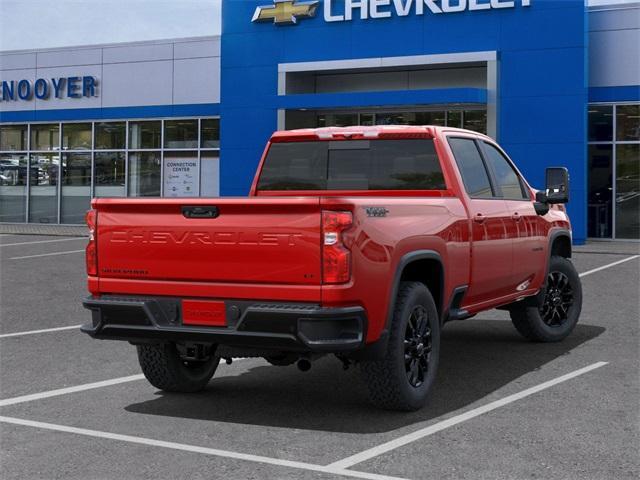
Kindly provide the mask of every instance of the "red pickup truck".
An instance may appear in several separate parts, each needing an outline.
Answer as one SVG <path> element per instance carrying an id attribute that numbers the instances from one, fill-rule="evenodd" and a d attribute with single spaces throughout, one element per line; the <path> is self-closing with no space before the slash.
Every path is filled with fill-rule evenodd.
<path id="1" fill-rule="evenodd" d="M 472 131 L 432 126 L 382 126 L 309 129 L 274 133 L 265 150 L 248 198 L 156 199 L 94 199 L 86 219 L 91 233 L 86 256 L 90 297 L 83 302 L 92 314 L 92 321 L 81 329 L 96 339 L 126 340 L 135 345 L 143 372 L 152 385 L 163 390 L 189 392 L 205 388 L 222 358 L 263 357 L 274 365 L 296 364 L 305 371 L 319 355 L 334 354 L 346 364 L 358 363 L 374 403 L 387 409 L 414 410 L 424 405 L 438 367 L 441 327 L 448 321 L 465 319 L 492 308 L 508 309 L 516 329 L 529 340 L 549 342 L 562 340 L 575 328 L 581 309 L 581 286 L 571 258 L 571 227 L 563 204 L 568 201 L 568 174 L 565 168 L 548 168 L 546 190 L 533 191 L 503 150 L 490 138 Z"/>

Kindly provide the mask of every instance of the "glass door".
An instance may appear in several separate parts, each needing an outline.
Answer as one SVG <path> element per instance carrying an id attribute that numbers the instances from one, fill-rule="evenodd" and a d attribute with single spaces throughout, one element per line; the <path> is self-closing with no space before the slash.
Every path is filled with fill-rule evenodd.
<path id="1" fill-rule="evenodd" d="M 58 223 L 58 186 L 60 163 L 60 157 L 58 153 L 36 153 L 30 155 L 30 169 L 29 222 L 40 223 Z"/>
<path id="2" fill-rule="evenodd" d="M 594 238 L 611 238 L 613 217 L 612 213 L 613 197 L 612 179 L 613 177 L 613 147 L 610 145 L 590 145 L 588 152 L 588 166 L 589 172 L 588 195 L 588 236 Z"/>
<path id="3" fill-rule="evenodd" d="M 61 209 L 61 224 L 81 224 L 89 207 L 91 198 L 91 153 L 64 153 L 62 162 Z"/>
<path id="4" fill-rule="evenodd" d="M 615 186 L 616 190 L 615 201 L 615 220 L 616 226 L 615 237 L 618 239 L 640 239 L 640 144 L 624 144 L 616 146 L 616 179 Z"/>
<path id="5" fill-rule="evenodd" d="M 589 116 L 588 185 L 588 236 L 592 238 L 631 240 L 640 240 L 640 104 L 620 104 L 616 105 L 590 105 L 588 112 Z"/>

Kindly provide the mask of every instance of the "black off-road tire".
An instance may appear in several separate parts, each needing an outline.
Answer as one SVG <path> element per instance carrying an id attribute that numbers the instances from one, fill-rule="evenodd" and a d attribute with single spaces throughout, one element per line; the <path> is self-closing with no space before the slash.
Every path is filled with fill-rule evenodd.
<path id="1" fill-rule="evenodd" d="M 538 342 L 558 342 L 567 337 L 574 329 L 579 319 L 582 305 L 582 290 L 579 275 L 570 260 L 559 256 L 552 256 L 550 260 L 549 269 L 546 282 L 546 288 L 538 295 L 517 303 L 510 308 L 510 317 L 517 331 L 527 339 Z M 553 309 L 558 298 L 559 306 L 559 313 L 550 315 L 550 309 Z M 559 278 L 561 281 L 561 288 L 555 288 Z"/>
<path id="2" fill-rule="evenodd" d="M 426 403 L 437 372 L 440 347 L 440 320 L 433 297 L 426 286 L 419 282 L 402 282 L 397 296 L 386 353 L 383 359 L 361 363 L 361 371 L 372 402 L 377 406 L 388 410 L 405 411 L 414 411 L 423 407 Z M 407 326 L 409 322 L 416 323 L 415 312 L 425 313 L 430 336 L 423 338 L 424 342 L 417 344 L 415 350 L 412 346 L 417 342 L 411 334 L 412 329 Z M 427 351 L 425 370 L 419 383 L 410 375 L 412 362 L 420 355 L 420 344 L 424 347 L 421 352 Z M 418 365 L 423 365 L 420 359 Z"/>
<path id="3" fill-rule="evenodd" d="M 190 393 L 202 390 L 207 384 L 215 372 L 220 361 L 219 357 L 211 356 L 207 360 L 195 362 L 185 361 L 181 358 L 175 343 L 163 343 L 161 344 L 145 344 L 137 346 L 138 359 L 144 375 L 154 387 L 169 392 L 175 392 Z"/>

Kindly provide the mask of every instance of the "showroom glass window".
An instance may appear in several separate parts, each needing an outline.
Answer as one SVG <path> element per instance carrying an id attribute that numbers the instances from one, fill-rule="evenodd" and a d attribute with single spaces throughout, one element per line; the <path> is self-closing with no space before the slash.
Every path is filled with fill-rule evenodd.
<path id="1" fill-rule="evenodd" d="M 438 110 L 410 111 L 393 111 L 389 112 L 381 111 L 361 112 L 353 111 L 337 113 L 326 113 L 314 114 L 314 112 L 287 112 L 292 115 L 286 118 L 286 129 L 314 127 L 329 127 L 333 126 L 340 127 L 358 125 L 362 126 L 385 125 L 427 125 L 448 126 L 468 129 L 482 133 L 486 133 L 487 123 L 487 117 L 486 110 L 457 109 L 445 110 Z M 308 115 L 312 115 L 309 121 Z"/>
<path id="2" fill-rule="evenodd" d="M 593 238 L 640 239 L 640 104 L 620 104 L 614 105 L 599 104 L 589 105 L 588 114 L 589 125 L 588 130 L 589 139 L 588 158 L 588 236 Z"/>
<path id="3" fill-rule="evenodd" d="M 0 178 L 0 222 L 21 222 L 25 220 L 26 211 L 28 148 L 28 125 L 7 125 L 0 127 L 0 152 Z"/>
<path id="4" fill-rule="evenodd" d="M 160 196 L 193 197 L 201 196 L 212 197 L 219 195 L 219 170 L 220 118 L 185 118 L 187 119 L 131 120 L 32 123 L 0 125 L 0 222 L 23 222 L 81 224 L 92 197 Z"/>

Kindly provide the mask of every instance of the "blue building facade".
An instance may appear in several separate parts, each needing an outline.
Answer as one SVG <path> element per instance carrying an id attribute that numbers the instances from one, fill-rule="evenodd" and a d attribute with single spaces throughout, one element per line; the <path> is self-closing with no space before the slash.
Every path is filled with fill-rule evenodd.
<path id="1" fill-rule="evenodd" d="M 0 53 L 0 156 L 5 174 L 0 175 L 0 221 L 75 223 L 88 197 L 104 195 L 145 196 L 179 196 L 246 195 L 267 139 L 274 130 L 336 125 L 433 124 L 468 128 L 489 134 L 500 142 L 535 187 L 543 186 L 545 167 L 563 165 L 570 169 L 572 189 L 569 207 L 576 244 L 589 238 L 640 239 L 640 4 L 590 9 L 580 0 L 223 0 L 221 37 L 27 52 Z M 177 188 L 169 169 L 178 162 L 188 162 L 200 178 L 188 190 Z M 43 88 L 78 77 L 80 96 L 44 96 Z M 54 204 L 58 207 L 42 215 L 38 206 Z M 84 88 L 84 78 L 89 78 L 95 90 Z"/>
<path id="2" fill-rule="evenodd" d="M 256 8 L 269 2 L 226 0 L 223 4 L 221 138 L 225 158 L 221 166 L 223 195 L 245 195 L 265 142 L 273 130 L 283 126 L 282 117 L 289 111 L 369 110 L 373 107 L 379 111 L 412 111 L 424 106 L 449 111 L 460 105 L 487 111 L 487 132 L 495 136 L 518 164 L 533 185 L 542 185 L 545 166 L 564 165 L 571 169 L 572 200 L 569 206 L 576 242 L 586 239 L 587 194 L 586 155 L 588 86 L 587 69 L 587 11 L 582 0 L 542 0 L 503 2 L 505 8 L 469 9 L 471 1 L 447 2 L 451 7 L 466 6 L 461 11 L 443 12 L 444 2 L 432 2 L 443 13 L 433 13 L 423 1 L 381 2 L 375 13 L 387 12 L 383 18 L 372 18 L 372 2 L 323 2 L 311 18 L 300 18 L 296 23 L 278 24 L 273 21 L 250 22 Z M 300 76 L 315 77 L 308 83 L 316 83 L 321 76 L 342 75 L 346 82 L 362 76 L 362 84 L 354 82 L 351 91 L 307 89 L 288 90 L 282 83 Z M 419 71 L 425 76 L 449 69 L 464 76 L 457 88 L 446 88 L 446 79 L 430 88 L 430 83 L 400 86 L 394 81 L 392 73 Z M 385 73 L 389 80 L 367 90 L 367 78 Z M 401 17 L 395 8 L 397 3 L 406 8 L 409 13 Z M 478 69 L 485 85 L 479 86 L 474 74 Z M 479 0 L 473 4 L 491 7 L 492 2 Z M 351 20 L 328 21 L 351 16 Z M 416 4 L 423 7 L 420 15 Z"/>

